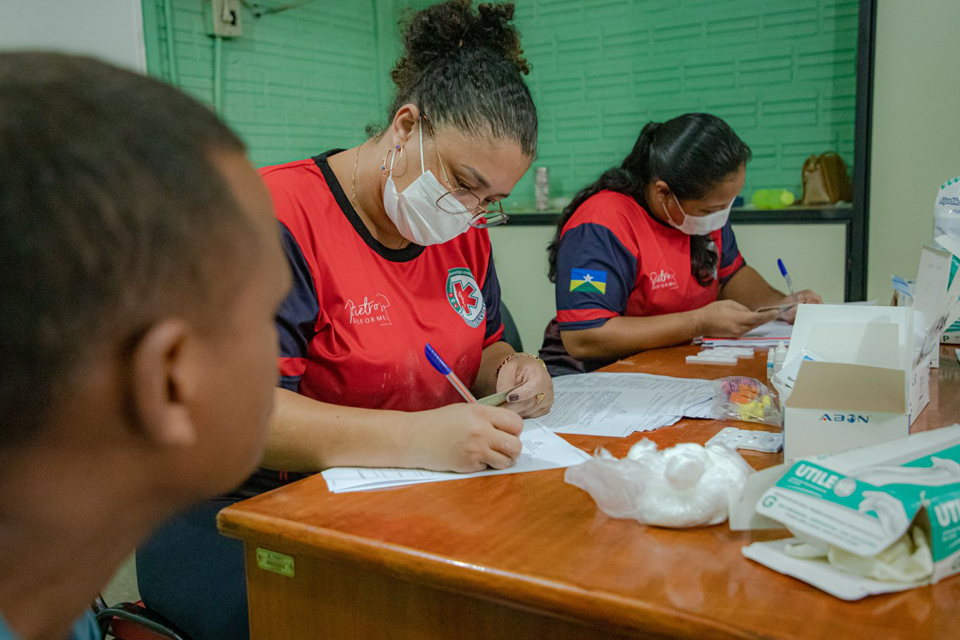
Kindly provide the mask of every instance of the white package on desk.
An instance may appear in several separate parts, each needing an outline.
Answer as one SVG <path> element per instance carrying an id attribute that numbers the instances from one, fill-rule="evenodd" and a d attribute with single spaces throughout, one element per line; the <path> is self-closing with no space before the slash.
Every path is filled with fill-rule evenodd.
<path id="1" fill-rule="evenodd" d="M 708 441 L 706 445 L 721 444 L 736 449 L 752 450 L 770 453 L 775 453 L 781 450 L 783 446 L 783 433 L 774 433 L 756 430 L 747 430 L 734 427 L 726 427 Z"/>

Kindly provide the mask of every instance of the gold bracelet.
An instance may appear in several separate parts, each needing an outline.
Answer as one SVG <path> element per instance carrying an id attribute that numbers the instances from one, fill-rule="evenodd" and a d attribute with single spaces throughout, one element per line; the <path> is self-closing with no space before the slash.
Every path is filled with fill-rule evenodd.
<path id="1" fill-rule="evenodd" d="M 546 372 L 547 367 L 542 359 L 535 355 L 523 352 L 515 352 L 504 359 L 502 363 L 498 367 L 496 371 L 496 376 L 498 377 L 501 370 L 508 362 L 515 358 L 521 357 L 532 358 L 541 364 Z"/>

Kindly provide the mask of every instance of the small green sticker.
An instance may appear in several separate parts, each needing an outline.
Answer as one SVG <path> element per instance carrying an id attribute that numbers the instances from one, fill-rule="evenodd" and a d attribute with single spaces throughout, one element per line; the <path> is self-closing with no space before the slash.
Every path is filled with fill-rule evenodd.
<path id="1" fill-rule="evenodd" d="M 268 571 L 273 572 L 288 577 L 293 578 L 295 574 L 293 557 L 273 551 L 268 550 L 261 548 L 257 548 L 257 563 L 259 568 Z"/>

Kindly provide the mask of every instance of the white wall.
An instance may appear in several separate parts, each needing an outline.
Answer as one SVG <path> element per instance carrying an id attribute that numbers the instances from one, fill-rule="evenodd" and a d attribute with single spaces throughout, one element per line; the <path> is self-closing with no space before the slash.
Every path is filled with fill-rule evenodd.
<path id="1" fill-rule="evenodd" d="M 91 55 L 140 72 L 146 72 L 143 36 L 142 14 L 140 0 L 0 0 L 0 49 L 46 49 Z"/>
<path id="2" fill-rule="evenodd" d="M 824 225 L 735 225 L 739 247 L 747 262 L 777 288 L 784 290 L 785 286 L 776 264 L 778 258 L 784 259 L 796 287 L 815 289 L 827 302 L 843 303 L 845 244 L 844 225 Z M 547 279 L 547 257 L 545 249 L 556 229 L 551 226 L 508 226 L 492 228 L 490 232 L 503 298 L 515 320 L 526 350 L 535 352 L 541 347 L 544 327 L 556 314 L 554 287 Z"/>
<path id="3" fill-rule="evenodd" d="M 869 297 L 888 301 L 892 294 L 890 276 L 895 273 L 912 279 L 916 274 L 921 245 L 932 241 L 933 209 L 937 189 L 944 182 L 960 174 L 960 0 L 878 0 L 877 18 L 869 232 Z"/>

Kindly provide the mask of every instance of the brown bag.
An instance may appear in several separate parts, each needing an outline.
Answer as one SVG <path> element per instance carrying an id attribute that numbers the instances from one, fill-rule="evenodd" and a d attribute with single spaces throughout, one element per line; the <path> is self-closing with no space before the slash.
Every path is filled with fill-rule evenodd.
<path id="1" fill-rule="evenodd" d="M 845 163 L 840 156 L 833 152 L 829 152 L 818 156 L 812 155 L 805 161 L 802 172 L 803 194 L 801 204 L 806 205 L 814 205 L 833 204 L 839 201 L 852 202 L 852 188 Z"/>

